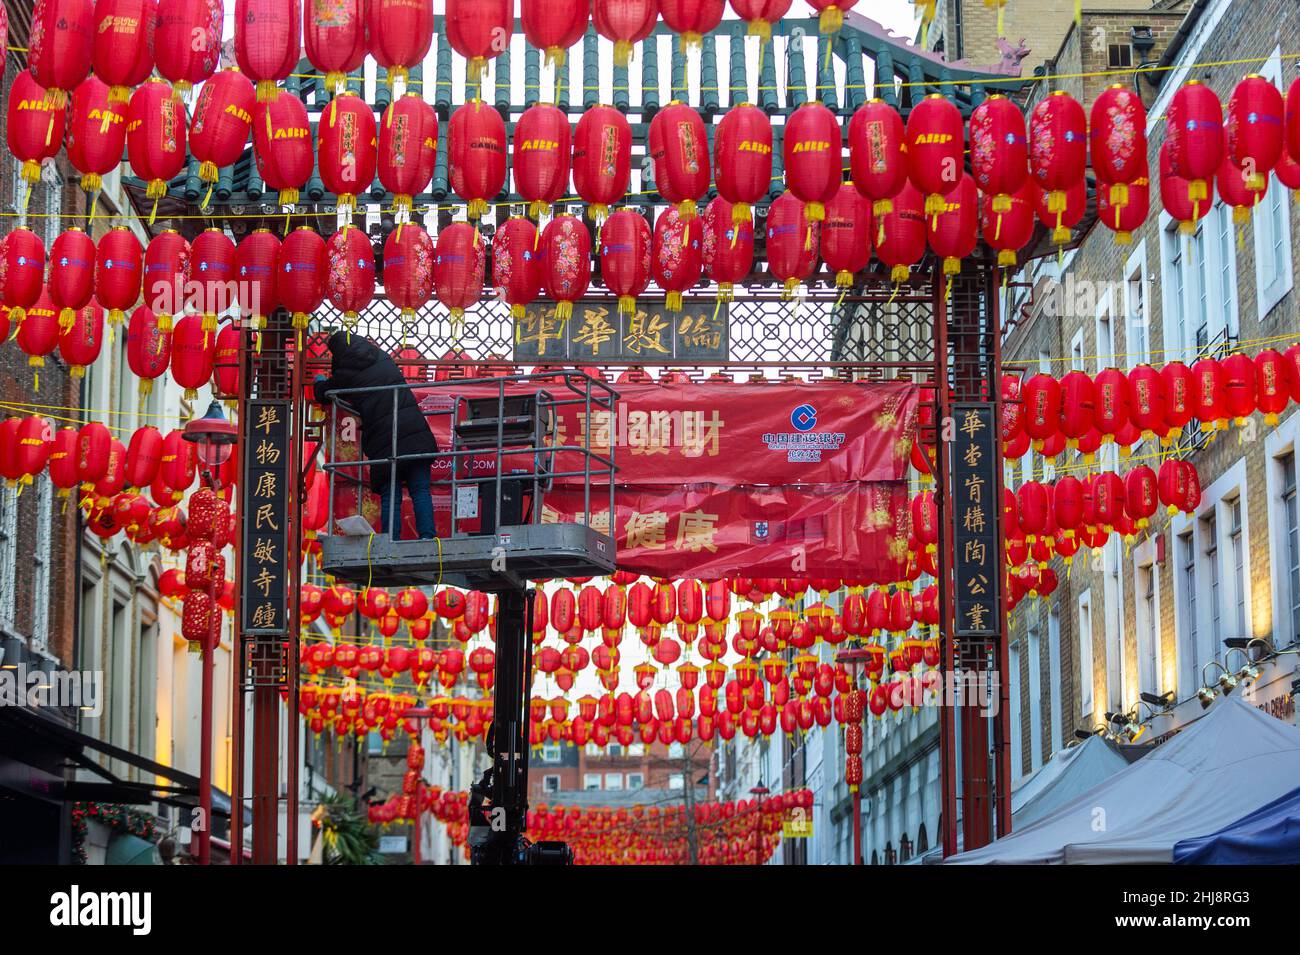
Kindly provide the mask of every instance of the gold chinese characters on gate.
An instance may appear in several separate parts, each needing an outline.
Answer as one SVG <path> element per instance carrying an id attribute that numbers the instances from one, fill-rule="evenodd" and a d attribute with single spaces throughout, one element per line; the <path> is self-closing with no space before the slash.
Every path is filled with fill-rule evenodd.
<path id="1" fill-rule="evenodd" d="M 606 302 L 577 302 L 570 318 L 559 317 L 554 303 L 529 306 L 524 315 L 516 320 L 513 337 L 515 361 L 566 360 L 607 361 L 613 363 L 698 360 L 721 361 L 727 360 L 729 311 L 726 304 L 711 299 L 688 302 L 682 312 L 669 312 L 662 302 L 641 302 L 632 314 L 623 314 Z"/>

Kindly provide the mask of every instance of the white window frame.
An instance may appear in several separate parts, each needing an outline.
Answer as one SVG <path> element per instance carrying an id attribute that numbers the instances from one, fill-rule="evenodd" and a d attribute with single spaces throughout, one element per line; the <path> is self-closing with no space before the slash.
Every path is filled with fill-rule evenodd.
<path id="1" fill-rule="evenodd" d="M 1221 336 L 1236 340 L 1239 330 L 1239 298 L 1237 288 L 1237 259 L 1231 211 L 1220 199 L 1199 223 L 1196 234 L 1190 237 L 1179 234 L 1177 221 L 1162 211 L 1160 218 L 1163 287 L 1162 310 L 1166 360 L 1194 361 L 1199 350 L 1196 334 L 1198 325 L 1192 325 L 1191 316 L 1200 312 L 1200 297 L 1205 300 L 1206 342 L 1213 342 Z M 1193 251 L 1199 251 L 1199 263 L 1194 263 Z M 1224 250 L 1225 229 L 1228 249 Z"/>
<path id="2" fill-rule="evenodd" d="M 1130 371 L 1141 364 L 1150 363 L 1151 347 L 1150 290 L 1148 281 L 1146 241 L 1142 239 L 1127 260 L 1124 273 L 1125 279 L 1123 291 L 1124 301 L 1126 367 Z M 1135 308 L 1133 298 L 1135 277 L 1141 294 L 1140 306 Z"/>
<path id="3" fill-rule="evenodd" d="M 594 791 L 602 789 L 603 774 L 596 772 L 589 772 L 584 774 L 583 781 L 583 785 L 584 791 Z"/>
<path id="4" fill-rule="evenodd" d="M 1272 629 L 1275 645 L 1286 646 L 1296 635 L 1289 608 L 1300 596 L 1291 592 L 1289 568 L 1289 543 L 1287 539 L 1287 516 L 1282 498 L 1284 477 L 1281 459 L 1288 454 L 1295 454 L 1297 450 L 1297 439 L 1300 435 L 1300 415 L 1291 415 L 1265 435 L 1265 452 L 1267 460 L 1266 479 L 1270 541 L 1273 616 Z M 1300 456 L 1296 458 L 1297 476 L 1300 479 Z"/>
<path id="5" fill-rule="evenodd" d="M 1113 290 L 1108 286 L 1099 297 L 1095 314 L 1095 374 L 1116 364 L 1116 346 L 1114 312 L 1115 312 Z"/>
<path id="6" fill-rule="evenodd" d="M 668 776 L 667 787 L 670 790 L 683 790 L 685 787 L 685 778 L 683 773 L 673 773 Z"/>
<path id="7" fill-rule="evenodd" d="M 639 789 L 644 788 L 644 774 L 640 772 L 627 773 L 627 789 Z"/>
<path id="8" fill-rule="evenodd" d="M 1119 535 L 1112 533 L 1102 551 L 1103 575 L 1103 620 L 1107 707 L 1114 712 L 1122 711 L 1124 700 L 1129 698 L 1129 676 L 1125 658 L 1125 624 L 1123 542 Z"/>
<path id="9" fill-rule="evenodd" d="M 1021 728 L 1022 714 L 1020 663 L 1021 652 L 1019 640 L 1008 647 L 1010 717 L 1010 749 L 1012 777 L 1013 783 L 1024 775 L 1022 730 Z"/>
<path id="10" fill-rule="evenodd" d="M 1054 756 L 1062 745 L 1062 707 L 1061 632 L 1059 611 L 1054 608 L 1049 611 L 1048 618 L 1049 705 L 1050 712 L 1048 757 Z"/>
<path id="11" fill-rule="evenodd" d="M 542 788 L 543 792 L 548 794 L 560 792 L 561 776 L 557 774 L 545 774 L 542 778 Z"/>
<path id="12" fill-rule="evenodd" d="M 1084 330 L 1081 326 L 1072 337 L 1070 349 L 1070 364 L 1071 370 L 1085 371 L 1084 348 Z"/>
<path id="13" fill-rule="evenodd" d="M 17 584 L 16 576 L 17 568 L 18 497 L 16 489 L 5 484 L 0 489 L 0 630 L 15 633 L 16 596 Z"/>
<path id="14" fill-rule="evenodd" d="M 1041 619 L 1027 626 L 1026 639 L 1028 654 L 1028 676 L 1027 691 L 1030 721 L 1030 771 L 1036 771 L 1042 764 L 1042 743 L 1043 731 L 1042 708 L 1042 680 L 1041 676 L 1042 648 Z"/>
<path id="15" fill-rule="evenodd" d="M 1090 588 L 1083 591 L 1079 596 L 1076 608 L 1076 629 L 1078 633 L 1079 665 L 1079 686 L 1080 716 L 1089 716 L 1095 710 L 1093 667 L 1093 635 L 1094 627 L 1091 592 Z"/>
<path id="16" fill-rule="evenodd" d="M 623 774 L 620 772 L 606 772 L 604 775 L 604 790 L 621 790 L 624 788 L 623 783 Z"/>
<path id="17" fill-rule="evenodd" d="M 1176 528 L 1172 534 L 1174 569 L 1175 619 L 1176 689 L 1180 695 L 1194 692 L 1199 686 L 1199 676 L 1194 674 L 1201 634 L 1200 618 L 1203 600 L 1198 597 L 1202 570 L 1197 559 L 1200 553 L 1199 536 L 1188 521 L 1182 531 Z M 1190 547 L 1192 557 L 1190 568 L 1193 579 L 1189 583 L 1186 579 L 1188 568 L 1187 551 Z"/>
<path id="18" fill-rule="evenodd" d="M 1134 548 L 1133 557 L 1137 674 L 1138 692 L 1162 693 L 1161 601 L 1160 569 L 1155 560 L 1154 539 L 1149 537 Z M 1149 609 L 1146 600 L 1144 580 L 1150 580 L 1152 601 Z"/>
<path id="19" fill-rule="evenodd" d="M 552 763 L 559 762 L 562 755 L 560 742 L 549 740 L 542 744 L 541 761 L 545 763 Z"/>
<path id="20" fill-rule="evenodd" d="M 1294 287 L 1294 267 L 1292 259 L 1291 206 L 1290 190 L 1281 184 L 1275 174 L 1270 173 L 1267 193 L 1254 209 L 1252 219 L 1255 258 L 1257 315 L 1261 322 Z M 1259 74 L 1285 92 L 1280 45 L 1260 70 Z M 1276 274 L 1270 275 L 1265 270 L 1265 262 L 1270 262 L 1277 266 Z M 1281 222 L 1281 235 L 1276 235 L 1272 224 L 1275 218 Z M 1278 255 L 1264 254 L 1276 246 Z"/>

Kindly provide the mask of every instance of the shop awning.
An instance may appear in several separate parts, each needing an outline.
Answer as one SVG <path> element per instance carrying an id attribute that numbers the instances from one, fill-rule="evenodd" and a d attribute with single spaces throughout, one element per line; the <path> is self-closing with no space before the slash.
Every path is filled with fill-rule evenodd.
<path id="1" fill-rule="evenodd" d="M 1175 845 L 1173 855 L 1175 864 L 1300 864 L 1300 787 L 1213 833 L 1181 841 Z"/>

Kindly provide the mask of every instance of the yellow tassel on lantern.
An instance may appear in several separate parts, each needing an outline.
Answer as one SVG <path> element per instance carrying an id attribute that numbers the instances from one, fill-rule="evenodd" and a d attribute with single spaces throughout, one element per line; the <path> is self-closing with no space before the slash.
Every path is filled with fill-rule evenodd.
<path id="1" fill-rule="evenodd" d="M 764 20 L 759 19 L 749 21 L 748 26 L 747 35 L 752 36 L 758 36 L 761 43 L 765 43 L 770 42 L 772 34 L 771 29 L 771 24 Z"/>
<path id="2" fill-rule="evenodd" d="M 910 268 L 906 265 L 900 264 L 892 267 L 891 272 L 891 281 L 896 284 L 902 283 L 908 281 L 910 274 Z"/>
<path id="3" fill-rule="evenodd" d="M 1007 249 L 999 250 L 998 261 L 999 267 L 1008 267 L 1016 265 L 1017 259 L 1015 251 Z"/>
<path id="4" fill-rule="evenodd" d="M 800 284 L 799 279 L 791 277 L 785 280 L 783 287 L 782 299 L 787 301 L 794 298 L 796 290 Z"/>
<path id="5" fill-rule="evenodd" d="M 1117 209 L 1127 206 L 1129 202 L 1129 188 L 1128 184 L 1120 183 L 1110 185 L 1110 204 Z"/>
<path id="6" fill-rule="evenodd" d="M 1208 190 L 1206 180 L 1200 179 L 1188 181 L 1188 199 L 1194 203 L 1208 199 Z"/>
<path id="7" fill-rule="evenodd" d="M 597 223 L 601 223 L 608 217 L 609 209 L 607 205 L 603 204 L 591 204 L 587 210 L 587 217 Z"/>
<path id="8" fill-rule="evenodd" d="M 734 287 L 733 283 L 719 283 L 717 290 L 717 298 L 718 302 L 730 302 L 734 300 Z"/>
<path id="9" fill-rule="evenodd" d="M 614 62 L 616 66 L 625 68 L 629 65 L 633 52 L 633 46 L 631 42 L 626 40 L 617 40 L 614 45 Z"/>
<path id="10" fill-rule="evenodd" d="M 571 301 L 563 300 L 556 303 L 555 314 L 555 318 L 563 320 L 568 320 L 572 315 L 573 305 Z"/>
<path id="11" fill-rule="evenodd" d="M 477 219 L 482 217 L 488 210 L 488 205 L 485 199 L 477 198 L 469 201 L 467 205 L 467 214 L 469 219 Z"/>
<path id="12" fill-rule="evenodd" d="M 388 85 L 391 90 L 399 82 L 405 88 L 409 77 L 409 72 L 407 68 L 399 66 L 397 67 L 390 67 L 388 70 Z"/>
<path id="13" fill-rule="evenodd" d="M 550 204 L 540 200 L 535 200 L 529 204 L 529 216 L 535 219 L 539 219 L 550 212 Z"/>
<path id="14" fill-rule="evenodd" d="M 805 204 L 805 213 L 806 217 L 810 222 L 823 221 L 825 218 L 825 209 L 823 203 L 819 202 L 810 202 Z"/>
<path id="15" fill-rule="evenodd" d="M 943 275 L 948 276 L 959 274 L 961 269 L 961 259 L 953 257 L 945 257 L 943 261 Z"/>
<path id="16" fill-rule="evenodd" d="M 695 200 L 687 200 L 678 204 L 677 208 L 679 215 L 682 220 L 689 220 L 695 218 L 697 212 Z"/>
<path id="17" fill-rule="evenodd" d="M 274 80 L 264 80 L 257 81 L 256 88 L 256 98 L 257 102 L 265 103 L 274 101 L 278 95 L 278 88 Z"/>
<path id="18" fill-rule="evenodd" d="M 636 301 L 633 296 L 620 296 L 618 299 L 618 312 L 630 315 L 635 313 Z"/>
<path id="19" fill-rule="evenodd" d="M 823 9 L 819 17 L 819 29 L 822 34 L 830 34 L 838 32 L 843 26 L 844 15 L 842 10 L 837 6 L 832 5 Z"/>
<path id="20" fill-rule="evenodd" d="M 679 47 L 682 54 L 685 55 L 692 49 L 699 49 L 702 45 L 702 34 L 692 31 L 688 31 L 681 34 Z"/>
<path id="21" fill-rule="evenodd" d="M 835 284 L 837 288 L 846 289 L 850 288 L 853 283 L 853 273 L 846 270 L 841 270 L 836 273 Z"/>

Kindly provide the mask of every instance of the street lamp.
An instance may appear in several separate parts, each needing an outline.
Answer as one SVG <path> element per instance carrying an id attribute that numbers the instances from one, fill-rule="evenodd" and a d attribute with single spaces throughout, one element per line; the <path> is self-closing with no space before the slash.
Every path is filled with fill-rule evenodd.
<path id="1" fill-rule="evenodd" d="M 201 741 L 199 798 L 200 828 L 196 829 L 191 850 L 200 865 L 210 864 L 210 836 L 212 824 L 213 694 L 213 649 L 219 641 L 220 615 L 216 608 L 222 582 L 212 579 L 209 584 L 211 618 L 209 639 L 203 643 L 201 655 Z M 213 401 L 205 415 L 191 420 L 184 426 L 183 439 L 196 445 L 197 456 L 207 483 L 214 491 L 219 489 L 219 468 L 229 460 L 237 440 L 236 427 L 226 417 L 219 402 Z"/>

